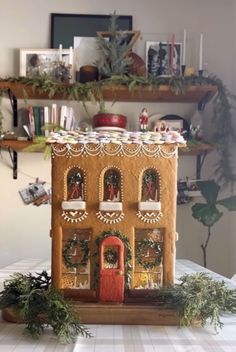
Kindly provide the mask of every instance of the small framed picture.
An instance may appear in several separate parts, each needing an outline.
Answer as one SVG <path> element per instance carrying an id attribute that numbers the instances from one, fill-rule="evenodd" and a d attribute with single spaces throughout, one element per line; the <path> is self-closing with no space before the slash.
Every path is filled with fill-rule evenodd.
<path id="1" fill-rule="evenodd" d="M 31 77 L 36 75 L 40 75 L 47 74 L 53 77 L 59 62 L 62 62 L 66 68 L 70 63 L 71 67 L 70 71 L 73 76 L 73 50 L 67 49 L 20 49 L 20 73 L 19 71 L 20 76 Z"/>
<path id="2" fill-rule="evenodd" d="M 146 61 L 147 71 L 149 75 L 156 76 L 167 76 L 172 75 L 179 76 L 181 73 L 181 57 L 182 43 L 177 43 L 176 41 L 173 45 L 171 42 L 167 42 L 147 41 L 146 44 Z"/>
<path id="3" fill-rule="evenodd" d="M 25 204 L 29 204 L 34 202 L 38 200 L 40 198 L 47 195 L 47 193 L 45 189 L 44 188 L 43 184 L 37 183 L 33 183 L 35 184 L 32 184 L 28 187 L 19 191 L 20 195 L 22 199 Z"/>
<path id="4" fill-rule="evenodd" d="M 180 133 L 182 133 L 183 129 L 183 120 L 166 120 L 162 119 L 164 120 L 159 120 L 155 122 L 154 127 L 154 131 L 157 132 L 163 132 L 176 131 Z"/>

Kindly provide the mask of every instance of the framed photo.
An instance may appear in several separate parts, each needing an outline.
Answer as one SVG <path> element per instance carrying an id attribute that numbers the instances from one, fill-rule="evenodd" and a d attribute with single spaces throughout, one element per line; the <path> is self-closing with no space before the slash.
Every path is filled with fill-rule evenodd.
<path id="1" fill-rule="evenodd" d="M 186 178 L 188 179 L 183 180 L 179 180 L 177 184 L 178 195 L 177 199 L 177 203 L 180 204 L 184 204 L 188 203 L 195 197 L 200 197 L 202 196 L 197 184 L 199 182 L 203 182 L 203 180 L 193 180 Z"/>
<path id="2" fill-rule="evenodd" d="M 70 63 L 72 63 L 71 73 L 73 73 L 73 50 L 72 52 L 68 49 L 61 49 L 61 55 L 59 49 L 20 49 L 20 70 L 19 74 L 22 76 L 31 77 L 35 75 L 47 74 L 53 76 L 53 73 L 56 67 L 56 62 L 60 61 L 60 55 L 66 67 Z"/>
<path id="3" fill-rule="evenodd" d="M 61 43 L 64 48 L 68 48 L 73 45 L 74 37 L 96 37 L 98 31 L 107 31 L 111 15 L 101 15 L 79 14 L 73 14 L 51 13 L 51 48 L 58 48 Z M 117 20 L 118 30 L 132 30 L 132 16 L 128 15 L 119 15 Z"/>
<path id="4" fill-rule="evenodd" d="M 146 63 L 148 75 L 159 76 L 163 76 L 174 75 L 179 76 L 181 73 L 181 57 L 182 43 L 174 43 L 174 45 L 170 42 L 166 42 L 146 41 Z"/>
<path id="5" fill-rule="evenodd" d="M 183 120 L 166 120 L 162 119 L 157 121 L 156 121 L 154 125 L 154 131 L 159 132 L 178 131 L 176 132 L 182 133 L 183 129 Z"/>

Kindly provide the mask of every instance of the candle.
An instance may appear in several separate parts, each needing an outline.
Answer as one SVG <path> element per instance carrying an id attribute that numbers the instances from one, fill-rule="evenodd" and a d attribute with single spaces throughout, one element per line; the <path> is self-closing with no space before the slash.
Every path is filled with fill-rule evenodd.
<path id="1" fill-rule="evenodd" d="M 73 51 L 72 46 L 70 46 L 69 51 L 69 65 L 72 65 L 73 61 Z"/>
<path id="2" fill-rule="evenodd" d="M 185 65 L 186 63 L 186 29 L 184 29 L 183 45 L 183 52 L 182 61 L 182 65 Z"/>
<path id="3" fill-rule="evenodd" d="M 59 60 L 61 63 L 62 59 L 62 44 L 59 44 Z"/>
<path id="4" fill-rule="evenodd" d="M 174 56 L 175 40 L 175 34 L 173 34 L 172 37 L 171 45 L 170 56 L 170 74 L 172 75 L 174 72 L 173 71 L 175 67 L 173 66 L 175 66 L 174 61 Z"/>
<path id="5" fill-rule="evenodd" d="M 202 70 L 203 58 L 203 35 L 201 32 L 200 37 L 200 42 L 199 57 L 199 70 Z"/>

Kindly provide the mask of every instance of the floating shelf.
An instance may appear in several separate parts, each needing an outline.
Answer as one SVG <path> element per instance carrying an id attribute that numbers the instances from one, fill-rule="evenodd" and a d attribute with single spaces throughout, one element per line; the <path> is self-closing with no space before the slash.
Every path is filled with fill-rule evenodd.
<path id="1" fill-rule="evenodd" d="M 102 95 L 105 101 L 135 102 L 178 103 L 198 103 L 198 110 L 203 110 L 206 104 L 217 92 L 217 87 L 213 85 L 201 85 L 191 86 L 187 88 L 184 94 L 177 95 L 172 91 L 168 85 L 163 85 L 159 87 L 145 86 L 135 87 L 130 92 L 129 88 L 123 85 L 108 85 L 103 87 Z M 65 87 L 70 88 L 70 85 L 61 84 L 63 92 L 50 96 L 48 92 L 42 92 L 39 88 L 35 89 L 32 85 L 13 82 L 0 81 L 0 90 L 6 90 L 9 96 L 12 105 L 14 126 L 17 126 L 18 120 L 18 112 L 17 103 L 18 99 L 28 100 L 26 99 L 70 100 L 69 89 L 66 93 Z M 6 140 L 0 140 L 0 148 L 4 147 L 7 148 L 11 156 L 13 167 L 13 178 L 17 178 L 17 152 L 23 150 L 33 143 L 30 141 Z M 197 160 L 197 170 L 199 170 L 207 153 L 210 150 L 208 145 L 202 146 L 190 151 L 184 150 L 180 151 L 180 155 L 195 155 L 199 156 Z"/>
<path id="2" fill-rule="evenodd" d="M 18 152 L 19 151 L 21 151 L 26 148 L 32 145 L 32 143 L 31 141 L 27 141 L 11 140 L 0 140 L 0 149 L 1 147 L 10 148 Z"/>
<path id="3" fill-rule="evenodd" d="M 167 85 L 163 85 L 158 88 L 152 87 L 151 86 L 147 87 L 139 86 L 141 87 L 135 87 L 131 92 L 126 86 L 120 85 L 111 85 L 103 88 L 103 98 L 107 101 L 114 101 L 112 100 L 127 102 L 169 102 L 192 103 L 207 102 L 217 93 L 217 87 L 212 85 L 201 85 L 188 87 L 184 94 L 176 95 Z M 70 100 L 69 95 L 64 92 L 61 94 L 56 94 L 52 97 L 49 97 L 49 93 L 41 92 L 39 90 L 35 91 L 32 86 L 19 83 L 0 82 L 0 89 L 10 90 L 16 99 L 42 99 L 65 100 Z M 66 85 L 62 85 L 63 89 Z"/>

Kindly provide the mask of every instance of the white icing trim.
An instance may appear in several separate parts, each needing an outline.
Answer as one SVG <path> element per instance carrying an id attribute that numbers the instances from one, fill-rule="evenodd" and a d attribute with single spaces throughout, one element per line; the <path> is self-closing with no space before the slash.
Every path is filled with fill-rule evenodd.
<path id="1" fill-rule="evenodd" d="M 136 145 L 132 144 L 131 145 L 125 144 L 107 144 L 99 143 L 97 144 L 77 144 L 76 147 L 74 145 L 68 144 L 63 145 L 59 144 L 52 144 L 52 157 L 57 156 L 67 157 L 68 158 L 82 156 L 82 157 L 91 156 L 105 156 L 103 155 L 114 156 L 139 157 L 143 155 L 149 157 L 162 157 L 167 159 L 172 158 L 176 158 L 178 154 L 178 146 L 174 143 L 170 151 L 165 148 L 165 146 L 159 145 L 150 145 L 140 144 Z"/>
<path id="2" fill-rule="evenodd" d="M 160 212 L 143 212 L 139 211 L 136 215 L 137 215 L 139 219 L 145 223 L 155 223 L 159 222 L 161 218 L 163 215 L 163 213 L 159 211 Z"/>
<path id="3" fill-rule="evenodd" d="M 122 203 L 123 202 L 109 201 L 103 201 L 99 203 L 99 210 L 102 211 L 119 211 L 121 212 L 123 210 Z"/>
<path id="4" fill-rule="evenodd" d="M 139 211 L 161 211 L 161 202 L 151 201 L 148 201 L 144 202 L 139 202 Z"/>
<path id="5" fill-rule="evenodd" d="M 63 210 L 85 210 L 86 208 L 86 203 L 85 201 L 77 200 L 72 200 L 68 201 L 62 201 L 62 204 L 61 205 Z"/>
<path id="6" fill-rule="evenodd" d="M 107 224 L 115 224 L 120 222 L 124 219 L 124 215 L 125 216 L 123 212 L 105 212 L 99 211 L 96 215 L 98 219 Z"/>

